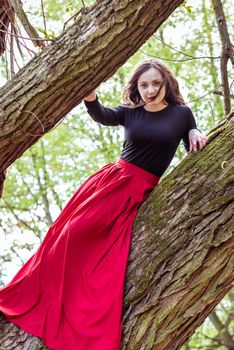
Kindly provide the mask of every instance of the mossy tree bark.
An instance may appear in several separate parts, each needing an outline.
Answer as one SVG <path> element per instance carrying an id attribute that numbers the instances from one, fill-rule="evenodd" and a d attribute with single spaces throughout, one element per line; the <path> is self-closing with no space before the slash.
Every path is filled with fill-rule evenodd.
<path id="1" fill-rule="evenodd" d="M 121 350 L 178 350 L 187 340 L 233 286 L 234 282 L 234 217 L 233 213 L 234 203 L 234 111 L 229 116 L 216 127 L 209 135 L 209 143 L 202 152 L 187 156 L 173 172 L 163 179 L 140 209 L 139 213 L 134 223 L 131 246 L 125 283 L 123 315 L 123 333 Z M 46 349 L 38 338 L 33 337 L 1 317 L 0 322 L 0 346 L 1 350 L 40 349 Z"/>
<path id="2" fill-rule="evenodd" d="M 92 7 L 85 8 L 77 15 L 75 23 L 68 28 L 50 45 L 45 48 L 40 54 L 35 57 L 13 78 L 1 89 L 0 96 L 0 185 L 4 180 L 5 170 L 33 144 L 45 133 L 53 127 L 94 88 L 113 74 L 157 29 L 183 0 L 112 0 L 97 1 Z"/>

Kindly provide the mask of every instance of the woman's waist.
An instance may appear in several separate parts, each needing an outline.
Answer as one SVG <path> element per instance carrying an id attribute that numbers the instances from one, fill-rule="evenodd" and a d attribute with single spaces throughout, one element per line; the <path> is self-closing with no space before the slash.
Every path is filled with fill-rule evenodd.
<path id="1" fill-rule="evenodd" d="M 124 159 L 123 160 L 122 156 L 115 162 L 118 164 L 127 169 L 135 174 L 136 174 L 143 178 L 149 182 L 154 186 L 155 186 L 159 183 L 160 179 L 160 177 L 135 164 Z"/>

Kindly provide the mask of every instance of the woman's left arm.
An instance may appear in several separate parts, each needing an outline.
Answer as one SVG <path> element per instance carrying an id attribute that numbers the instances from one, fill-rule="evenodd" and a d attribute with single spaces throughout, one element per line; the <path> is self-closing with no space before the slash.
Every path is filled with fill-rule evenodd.
<path id="1" fill-rule="evenodd" d="M 199 150 L 202 150 L 205 146 L 208 140 L 208 137 L 200 132 L 198 129 L 191 129 L 189 132 L 189 153 L 195 152 Z"/>

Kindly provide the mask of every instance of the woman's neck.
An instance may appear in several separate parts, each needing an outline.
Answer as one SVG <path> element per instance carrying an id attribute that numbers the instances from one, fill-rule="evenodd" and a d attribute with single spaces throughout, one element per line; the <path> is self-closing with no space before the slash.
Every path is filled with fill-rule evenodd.
<path id="1" fill-rule="evenodd" d="M 150 104 L 146 104 L 144 107 L 145 110 L 147 111 L 154 112 L 162 110 L 168 106 L 168 103 L 159 103 L 161 104 L 154 105 Z"/>

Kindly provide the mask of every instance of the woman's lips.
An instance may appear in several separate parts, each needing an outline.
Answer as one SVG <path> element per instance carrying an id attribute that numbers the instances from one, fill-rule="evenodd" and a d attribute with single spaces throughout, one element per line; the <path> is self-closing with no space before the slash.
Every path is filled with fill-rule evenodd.
<path id="1" fill-rule="evenodd" d="M 149 97 L 148 100 L 150 102 L 154 101 L 156 97 L 157 96 L 152 96 L 154 97 Z"/>

